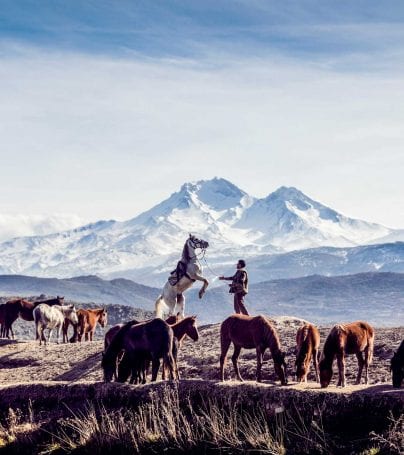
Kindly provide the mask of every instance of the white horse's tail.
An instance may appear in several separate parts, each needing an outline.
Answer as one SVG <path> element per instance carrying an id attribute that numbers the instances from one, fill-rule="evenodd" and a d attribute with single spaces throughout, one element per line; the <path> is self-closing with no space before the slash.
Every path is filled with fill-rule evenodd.
<path id="1" fill-rule="evenodd" d="M 164 305 L 165 305 L 162 293 L 157 299 L 155 303 L 155 306 L 156 318 L 160 318 L 163 319 L 164 313 Z"/>

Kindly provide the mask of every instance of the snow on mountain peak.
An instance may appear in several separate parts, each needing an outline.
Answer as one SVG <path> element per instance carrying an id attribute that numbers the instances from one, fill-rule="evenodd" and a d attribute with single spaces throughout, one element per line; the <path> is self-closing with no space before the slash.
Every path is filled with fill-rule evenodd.
<path id="1" fill-rule="evenodd" d="M 185 183 L 180 189 L 180 193 L 187 194 L 193 201 L 197 200 L 211 209 L 219 211 L 228 209 L 237 206 L 243 198 L 248 197 L 248 195 L 226 179 L 216 177 L 210 180 L 203 180 Z"/>
<path id="2" fill-rule="evenodd" d="M 21 273 L 45 276 L 68 276 L 84 274 L 107 274 L 124 275 L 128 271 L 145 270 L 150 274 L 157 270 L 171 269 L 189 232 L 200 235 L 210 243 L 209 257 L 221 257 L 248 256 L 322 246 L 349 246 L 366 243 L 395 233 L 391 229 L 378 225 L 348 218 L 313 200 L 294 187 L 281 187 L 264 198 L 258 199 L 251 196 L 226 179 L 216 177 L 210 180 L 201 180 L 183 184 L 179 190 L 149 210 L 126 222 L 104 221 L 49 236 L 14 239 L 0 246 L 0 272 L 5 273 Z"/>

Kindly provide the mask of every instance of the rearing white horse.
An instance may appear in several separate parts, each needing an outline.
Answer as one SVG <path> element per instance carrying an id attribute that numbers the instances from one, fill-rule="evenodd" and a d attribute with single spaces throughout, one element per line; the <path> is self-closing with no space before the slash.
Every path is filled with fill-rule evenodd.
<path id="1" fill-rule="evenodd" d="M 169 315 L 180 313 L 183 318 L 184 316 L 185 298 L 183 294 L 186 290 L 192 286 L 195 281 L 202 281 L 203 285 L 199 292 L 199 298 L 202 298 L 209 283 L 207 279 L 202 276 L 202 268 L 194 251 L 198 248 L 205 249 L 209 247 L 208 242 L 197 238 L 190 234 L 183 247 L 182 257 L 177 266 L 176 270 L 172 272 L 163 289 L 162 293 L 158 298 L 155 305 L 156 317 L 163 318 L 167 307 Z"/>

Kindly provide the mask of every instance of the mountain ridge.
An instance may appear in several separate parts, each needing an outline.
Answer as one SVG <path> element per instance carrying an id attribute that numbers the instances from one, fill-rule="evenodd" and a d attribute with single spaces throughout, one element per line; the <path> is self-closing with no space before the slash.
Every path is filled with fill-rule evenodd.
<path id="1" fill-rule="evenodd" d="M 102 220 L 70 230 L 43 236 L 19 237 L 0 244 L 0 273 L 64 277 L 75 275 L 97 274 L 106 277 L 120 276 L 133 277 L 132 272 L 136 271 L 145 276 L 161 271 L 165 274 L 174 267 L 185 240 L 190 232 L 200 235 L 210 242 L 209 257 L 214 258 L 222 257 L 223 264 L 237 256 L 255 257 L 322 247 L 350 247 L 375 242 L 380 238 L 404 238 L 404 231 L 391 229 L 377 224 L 349 218 L 310 198 L 294 187 L 281 187 L 264 198 L 255 198 L 225 179 L 216 177 L 210 180 L 184 183 L 178 191 L 150 209 L 126 221 Z"/>

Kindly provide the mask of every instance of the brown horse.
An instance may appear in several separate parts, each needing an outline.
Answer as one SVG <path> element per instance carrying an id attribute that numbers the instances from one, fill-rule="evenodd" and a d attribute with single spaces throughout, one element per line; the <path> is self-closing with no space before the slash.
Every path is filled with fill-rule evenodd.
<path id="1" fill-rule="evenodd" d="M 365 366 L 365 383 L 368 384 L 368 368 L 372 361 L 374 341 L 374 329 L 366 322 L 358 321 L 347 324 L 337 324 L 331 330 L 324 344 L 323 355 L 319 365 L 320 373 L 320 381 L 322 389 L 328 387 L 332 377 L 332 367 L 334 359 L 336 356 L 339 373 L 339 377 L 337 386 L 345 387 L 346 383 L 345 372 L 345 354 L 356 354 L 358 361 L 358 372 L 355 384 L 360 384 L 363 368 Z"/>
<path id="2" fill-rule="evenodd" d="M 143 355 L 152 357 L 152 381 L 156 380 L 160 364 L 161 357 L 169 369 L 171 378 L 176 379 L 177 369 L 172 355 L 173 337 L 173 332 L 170 326 L 163 320 L 157 318 L 152 320 L 133 325 L 131 322 L 122 327 L 114 337 L 103 355 L 101 364 L 104 372 L 104 380 L 109 383 L 116 373 L 118 357 L 122 351 L 125 351 L 124 359 L 127 366 L 136 361 Z"/>
<path id="3" fill-rule="evenodd" d="M 97 323 L 98 323 L 104 328 L 107 323 L 107 310 L 103 308 L 99 309 L 80 309 L 77 311 L 78 319 L 78 341 L 82 341 L 84 335 L 86 341 L 93 341 L 93 335 L 94 335 Z"/>
<path id="4" fill-rule="evenodd" d="M 296 376 L 298 382 L 307 382 L 307 376 L 309 371 L 311 359 L 313 358 L 313 366 L 314 364 L 316 382 L 319 382 L 318 365 L 318 355 L 320 343 L 320 334 L 318 328 L 311 324 L 306 324 L 298 329 L 296 336 Z"/>
<path id="5" fill-rule="evenodd" d="M 287 384 L 285 354 L 281 351 L 279 339 L 276 331 L 267 318 L 261 315 L 254 317 L 238 314 L 234 314 L 226 319 L 221 325 L 221 343 L 220 374 L 221 380 L 224 381 L 224 372 L 227 353 L 232 342 L 234 345 L 234 351 L 232 359 L 236 375 L 239 381 L 243 381 L 240 375 L 237 360 L 240 354 L 242 348 L 251 349 L 255 348 L 257 356 L 257 365 L 256 378 L 258 382 L 261 382 L 261 371 L 264 352 L 268 348 L 270 349 L 274 363 L 275 371 L 280 380 L 282 385 Z"/>

